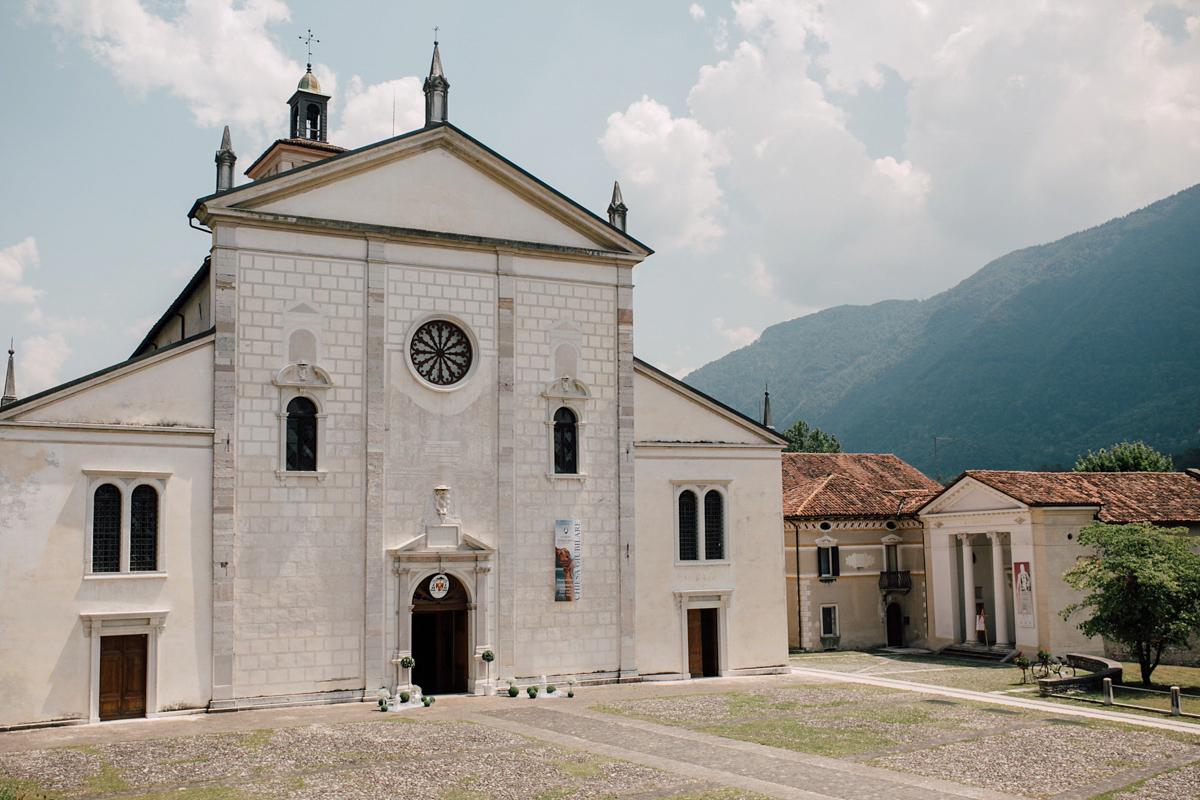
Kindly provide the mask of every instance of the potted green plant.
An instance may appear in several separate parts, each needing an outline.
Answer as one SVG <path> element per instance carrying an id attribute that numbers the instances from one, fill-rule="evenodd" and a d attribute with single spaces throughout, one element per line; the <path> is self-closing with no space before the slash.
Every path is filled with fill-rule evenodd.
<path id="1" fill-rule="evenodd" d="M 1022 672 L 1022 678 L 1021 683 L 1023 684 L 1027 682 L 1027 672 L 1030 666 L 1030 660 L 1019 651 L 1013 660 L 1014 665 L 1020 668 Z"/>
<path id="2" fill-rule="evenodd" d="M 536 699 L 538 692 L 538 687 L 535 685 L 530 685 L 526 690 L 528 695 L 530 699 Z"/>
<path id="3" fill-rule="evenodd" d="M 547 695 L 553 695 L 556 691 L 556 687 L 552 684 L 551 684 L 546 687 L 546 691 Z"/>

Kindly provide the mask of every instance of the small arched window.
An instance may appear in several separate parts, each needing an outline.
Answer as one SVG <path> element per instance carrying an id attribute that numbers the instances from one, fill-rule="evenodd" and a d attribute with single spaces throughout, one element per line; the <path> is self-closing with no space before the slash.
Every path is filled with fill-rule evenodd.
<path id="1" fill-rule="evenodd" d="M 121 492 L 114 484 L 103 484 L 95 490 L 93 501 L 92 534 L 92 572 L 119 572 L 120 565 Z"/>
<path id="2" fill-rule="evenodd" d="M 692 490 L 685 490 L 678 496 L 679 560 L 684 561 L 698 560 L 699 556 L 698 535 L 698 519 L 697 496 Z"/>
<path id="3" fill-rule="evenodd" d="M 705 494 L 704 505 L 705 527 L 705 560 L 719 560 L 724 559 L 724 521 L 723 496 L 716 490 L 710 490 Z"/>
<path id="4" fill-rule="evenodd" d="M 313 140 L 321 140 L 320 132 L 321 116 L 320 108 L 316 105 L 309 105 L 306 112 L 307 122 L 307 129 L 304 137 Z"/>
<path id="5" fill-rule="evenodd" d="M 287 471 L 314 472 L 317 468 L 316 454 L 317 450 L 317 412 L 315 404 L 307 398 L 297 397 L 290 402 L 287 407 L 286 434 L 286 463 L 285 467 Z"/>
<path id="6" fill-rule="evenodd" d="M 578 474 L 578 452 L 577 419 L 573 411 L 563 406 L 554 413 L 554 469 L 556 474 Z"/>
<path id="7" fill-rule="evenodd" d="M 131 496 L 130 543 L 130 571 L 157 571 L 158 515 L 158 493 L 152 486 L 141 484 L 134 489 Z"/>

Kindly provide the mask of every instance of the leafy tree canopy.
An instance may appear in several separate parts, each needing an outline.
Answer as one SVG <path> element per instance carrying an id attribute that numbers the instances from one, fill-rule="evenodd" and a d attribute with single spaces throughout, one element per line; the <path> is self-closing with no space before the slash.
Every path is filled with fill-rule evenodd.
<path id="1" fill-rule="evenodd" d="M 1075 565 L 1064 573 L 1064 581 L 1074 589 L 1086 593 L 1082 599 L 1059 612 L 1065 621 L 1078 611 L 1090 612 L 1090 616 L 1077 627 L 1089 638 L 1098 635 L 1127 647 L 1138 659 L 1143 684 L 1149 685 L 1151 674 L 1158 664 L 1165 647 L 1186 645 L 1189 635 L 1200 629 L 1200 556 L 1191 551 L 1185 528 L 1161 529 L 1147 523 L 1112 525 L 1094 522 L 1080 530 L 1079 543 L 1095 551 L 1078 557 Z"/>
<path id="2" fill-rule="evenodd" d="M 826 433 L 817 428 L 812 428 L 803 420 L 799 420 L 781 434 L 790 442 L 783 452 L 840 453 L 842 448 L 836 437 Z"/>
<path id="3" fill-rule="evenodd" d="M 1173 467 L 1171 458 L 1158 452 L 1141 441 L 1133 442 L 1126 441 L 1113 445 L 1109 451 L 1103 448 L 1094 453 L 1089 451 L 1087 455 L 1079 457 L 1072 469 L 1077 472 L 1165 472 L 1172 471 Z"/>

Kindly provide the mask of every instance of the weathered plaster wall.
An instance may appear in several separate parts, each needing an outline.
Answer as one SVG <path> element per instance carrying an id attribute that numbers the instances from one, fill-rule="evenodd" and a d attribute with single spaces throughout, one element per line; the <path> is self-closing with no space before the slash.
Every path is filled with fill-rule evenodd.
<path id="1" fill-rule="evenodd" d="M 210 526 L 211 432 L 102 430 L 0 423 L 0 582 L 8 599 L 0 608 L 0 627 L 6 640 L 0 650 L 0 725 L 88 718 L 91 675 L 91 645 L 79 616 L 83 613 L 168 611 L 158 646 L 157 707 L 149 711 L 204 707 L 210 698 Z M 88 469 L 167 473 L 160 520 L 159 573 L 87 574 L 87 530 L 90 500 Z"/>

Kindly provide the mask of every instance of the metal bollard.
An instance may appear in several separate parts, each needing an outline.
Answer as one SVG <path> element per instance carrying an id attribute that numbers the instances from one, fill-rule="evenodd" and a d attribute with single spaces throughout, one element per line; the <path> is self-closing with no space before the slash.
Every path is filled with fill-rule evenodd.
<path id="1" fill-rule="evenodd" d="M 1103 704 L 1107 706 L 1113 705 L 1113 687 L 1111 678 L 1103 678 Z"/>
<path id="2" fill-rule="evenodd" d="M 1172 686 L 1170 689 L 1171 707 L 1170 715 L 1174 716 L 1178 716 L 1182 714 L 1180 692 L 1180 688 L 1176 686 Z"/>

